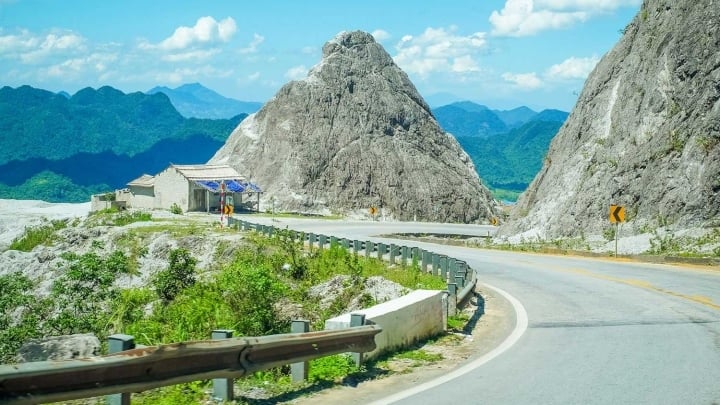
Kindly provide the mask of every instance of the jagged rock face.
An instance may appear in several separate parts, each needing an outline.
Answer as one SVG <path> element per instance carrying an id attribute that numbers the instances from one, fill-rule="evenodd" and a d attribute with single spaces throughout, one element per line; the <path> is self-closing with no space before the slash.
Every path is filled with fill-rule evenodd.
<path id="1" fill-rule="evenodd" d="M 719 225 L 720 195 L 720 3 L 716 0 L 645 0 L 638 14 L 627 28 L 621 40 L 601 61 L 589 77 L 573 111 L 552 142 L 543 167 L 514 209 L 510 221 L 501 228 L 500 235 L 519 234 L 551 238 L 599 233 L 611 226 L 608 220 L 610 203 L 626 206 L 628 222 L 623 226 L 623 233 L 642 233 L 659 226 L 669 225 L 679 228 Z"/>
<path id="2" fill-rule="evenodd" d="M 265 190 L 264 201 L 275 198 L 275 206 L 285 210 L 307 212 L 367 210 L 371 206 L 381 207 L 384 214 L 400 219 L 434 220 L 460 222 L 484 221 L 494 214 L 495 205 L 487 189 L 482 185 L 471 161 L 452 136 L 442 131 L 426 104 L 406 75 L 370 34 L 358 31 L 342 33 L 324 45 L 322 62 L 313 68 L 306 79 L 288 83 L 257 113 L 246 118 L 209 162 L 229 164 L 259 184 Z"/>

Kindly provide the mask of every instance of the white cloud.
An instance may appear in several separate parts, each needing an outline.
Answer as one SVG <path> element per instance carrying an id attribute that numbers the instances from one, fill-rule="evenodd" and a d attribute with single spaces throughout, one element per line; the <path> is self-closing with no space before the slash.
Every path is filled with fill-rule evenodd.
<path id="1" fill-rule="evenodd" d="M 228 42 L 237 30 L 236 22 L 230 16 L 218 22 L 212 17 L 206 16 L 198 19 L 196 23 L 193 27 L 182 26 L 175 29 L 174 34 L 155 45 L 144 41 L 139 45 L 141 49 L 151 50 L 152 49 L 158 49 L 170 51 L 177 50 L 181 50 L 200 45 L 211 44 L 215 44 L 219 42 Z"/>
<path id="2" fill-rule="evenodd" d="M 394 59 L 397 64 L 408 73 L 414 73 L 426 78 L 430 73 L 447 72 L 470 72 L 479 70 L 476 59 L 477 55 L 486 45 L 485 33 L 478 32 L 465 36 L 455 35 L 456 27 L 451 27 L 447 30 L 440 28 L 428 28 L 419 36 L 404 35 L 396 47 L 398 52 Z"/>
<path id="3" fill-rule="evenodd" d="M 36 48 L 41 41 L 39 37 L 32 35 L 28 30 L 23 30 L 17 35 L 6 35 L 0 36 L 0 55 L 7 57 L 19 53 L 28 51 Z"/>
<path id="4" fill-rule="evenodd" d="M 594 12 L 605 11 L 611 11 L 623 7 L 635 7 L 641 4 L 643 0 L 536 0 L 536 5 L 541 8 L 547 8 L 555 10 L 574 10 Z"/>
<path id="5" fill-rule="evenodd" d="M 535 72 L 530 73 L 523 73 L 519 74 L 507 73 L 502 74 L 502 78 L 508 82 L 513 83 L 517 87 L 524 90 L 533 90 L 538 88 L 543 85 L 542 81 L 537 76 Z"/>
<path id="6" fill-rule="evenodd" d="M 544 30 L 553 29 L 560 29 L 568 27 L 578 22 L 585 21 L 588 17 L 588 13 L 583 11 L 567 11 L 535 10 L 533 0 L 507 0 L 504 7 L 500 12 L 494 10 L 489 18 L 493 27 L 492 34 L 499 36 L 525 36 L 532 35 Z"/>
<path id="7" fill-rule="evenodd" d="M 308 73 L 308 69 L 303 65 L 301 65 L 289 69 L 284 75 L 287 79 L 292 80 L 297 80 L 302 79 L 306 77 Z"/>
<path id="8" fill-rule="evenodd" d="M 177 53 L 165 55 L 161 57 L 162 60 L 172 62 L 203 62 L 221 51 L 218 49 L 210 49 L 208 50 L 193 50 L 186 52 Z"/>
<path id="9" fill-rule="evenodd" d="M 596 56 L 591 56 L 593 57 L 581 58 L 571 57 L 558 64 L 551 66 L 546 72 L 545 76 L 550 79 L 585 79 L 599 62 L 599 58 Z"/>
<path id="10" fill-rule="evenodd" d="M 247 79 L 250 81 L 257 81 L 261 76 L 260 72 L 255 72 L 247 76 Z"/>
<path id="11" fill-rule="evenodd" d="M 375 29 L 371 34 L 377 42 L 381 42 L 386 40 L 390 38 L 391 37 L 389 33 L 384 30 L 380 29 Z"/>
<path id="12" fill-rule="evenodd" d="M 102 73 L 108 70 L 108 66 L 118 59 L 118 55 L 113 53 L 94 53 L 87 56 L 69 59 L 57 64 L 52 65 L 42 70 L 42 75 L 46 78 L 66 78 L 69 76 L 84 74 L 89 72 Z"/>
<path id="13" fill-rule="evenodd" d="M 308 55 L 312 55 L 316 53 L 317 49 L 316 47 L 310 46 L 305 46 L 307 47 L 303 47 L 301 50 L 302 53 Z"/>
<path id="14" fill-rule="evenodd" d="M 637 7 L 643 0 L 506 0 L 504 7 L 501 11 L 493 11 L 488 19 L 493 26 L 492 34 L 499 36 L 524 36 L 533 35 L 541 31 L 563 29 L 578 23 L 583 22 L 595 15 L 610 12 L 622 7 Z"/>
<path id="15" fill-rule="evenodd" d="M 465 55 L 454 59 L 452 66 L 452 71 L 457 73 L 476 72 L 481 71 L 476 61 L 472 59 L 469 55 Z"/>
<path id="16" fill-rule="evenodd" d="M 152 73 L 155 83 L 163 83 L 178 84 L 197 81 L 202 81 L 206 78 L 222 78 L 231 77 L 235 73 L 231 70 L 220 70 L 210 65 L 206 65 L 196 68 L 179 68 L 167 71 L 156 71 Z"/>
<path id="17" fill-rule="evenodd" d="M 44 36 L 33 34 L 26 30 L 21 30 L 18 34 L 14 35 L 13 34 L 0 36 L 0 55 L 5 58 L 20 59 L 22 63 L 29 64 L 41 63 L 46 59 L 52 57 L 69 57 L 87 51 L 85 38 L 72 32 L 56 32 L 50 33 Z"/>
<path id="18" fill-rule="evenodd" d="M 258 46 L 263 43 L 265 38 L 259 34 L 255 33 L 251 42 L 246 48 L 242 48 L 239 52 L 244 54 L 247 53 L 256 53 L 257 51 Z"/>

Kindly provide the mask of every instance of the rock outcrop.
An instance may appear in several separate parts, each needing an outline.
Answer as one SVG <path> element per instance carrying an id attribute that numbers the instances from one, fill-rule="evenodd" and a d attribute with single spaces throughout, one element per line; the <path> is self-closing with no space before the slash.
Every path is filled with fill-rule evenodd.
<path id="1" fill-rule="evenodd" d="M 645 0 L 638 14 L 627 27 L 620 41 L 599 63 L 589 77 L 572 113 L 552 142 L 541 171 L 521 198 L 507 223 L 500 230 L 501 235 L 521 235 L 548 239 L 601 233 L 609 227 L 609 205 L 614 204 L 625 206 L 628 222 L 623 228 L 623 233 L 643 233 L 660 226 L 679 228 L 718 226 L 720 221 L 720 4 L 715 0 Z"/>
<path id="2" fill-rule="evenodd" d="M 263 201 L 267 203 L 272 198 L 276 208 L 291 211 L 337 213 L 365 212 L 372 206 L 380 208 L 383 215 L 403 220 L 413 219 L 458 222 L 485 222 L 495 214 L 495 203 L 487 189 L 482 185 L 471 161 L 452 136 L 442 130 L 432 115 L 429 108 L 407 76 L 370 34 L 357 31 L 341 33 L 324 45 L 322 60 L 305 79 L 288 83 L 258 112 L 244 119 L 209 163 L 229 164 L 264 188 Z"/>

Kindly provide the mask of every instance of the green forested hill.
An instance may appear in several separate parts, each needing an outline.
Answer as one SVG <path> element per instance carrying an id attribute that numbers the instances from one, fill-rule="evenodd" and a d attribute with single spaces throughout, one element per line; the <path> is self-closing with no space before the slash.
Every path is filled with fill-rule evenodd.
<path id="1" fill-rule="evenodd" d="M 17 88 L 3 87 L 0 91 L 0 198 L 41 199 L 54 202 L 88 201 L 90 192 L 123 187 L 129 181 L 143 173 L 155 173 L 171 163 L 205 163 L 246 115 L 240 115 L 230 119 L 187 119 L 180 115 L 164 94 L 147 95 L 139 92 L 127 94 L 108 86 L 99 89 L 85 88 L 70 97 L 27 86 Z"/>
<path id="2" fill-rule="evenodd" d="M 519 194 L 525 190 L 542 166 L 542 162 L 551 141 L 564 122 L 558 121 L 537 121 L 533 120 L 504 134 L 497 135 L 489 138 L 467 137 L 457 137 L 458 141 L 472 159 L 481 178 L 491 189 L 497 198 L 515 200 Z"/>
<path id="3" fill-rule="evenodd" d="M 178 113 L 164 94 L 147 95 L 139 92 L 126 94 L 107 86 L 96 90 L 89 88 L 81 90 L 69 98 L 29 86 L 23 86 L 16 89 L 3 87 L 0 92 L 0 163 L 33 158 L 60 159 L 67 158 L 81 152 L 97 153 L 107 151 L 120 155 L 132 156 L 148 149 L 162 139 L 184 139 L 194 135 L 202 135 L 221 141 L 225 140 L 239 120 L 213 120 L 185 119 Z"/>

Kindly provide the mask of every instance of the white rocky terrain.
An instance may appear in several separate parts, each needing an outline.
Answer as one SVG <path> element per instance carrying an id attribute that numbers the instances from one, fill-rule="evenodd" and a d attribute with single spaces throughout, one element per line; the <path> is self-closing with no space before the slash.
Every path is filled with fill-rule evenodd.
<path id="1" fill-rule="evenodd" d="M 551 240 L 563 237 L 578 237 L 612 232 L 609 216 L 609 205 L 620 205 L 626 208 L 626 222 L 623 226 L 624 236 L 646 234 L 658 229 L 676 232 L 715 232 L 720 226 L 720 6 L 711 0 L 655 0 L 644 2 L 638 14 L 626 28 L 622 37 L 613 49 L 605 55 L 588 78 L 571 115 L 552 141 L 542 168 L 513 211 L 510 220 L 499 231 L 500 235 Z"/>
<path id="2" fill-rule="evenodd" d="M 324 45 L 322 59 L 304 79 L 288 83 L 258 112 L 245 119 L 232 133 L 223 147 L 215 155 L 209 163 L 230 165 L 263 187 L 265 200 L 273 199 L 276 207 L 288 211 L 347 214 L 351 212 L 367 212 L 370 207 L 380 208 L 383 215 L 401 220 L 421 220 L 468 223 L 486 223 L 498 215 L 495 202 L 486 187 L 482 185 L 472 162 L 453 137 L 441 129 L 427 105 L 407 76 L 369 33 L 355 31 L 341 33 Z"/>

